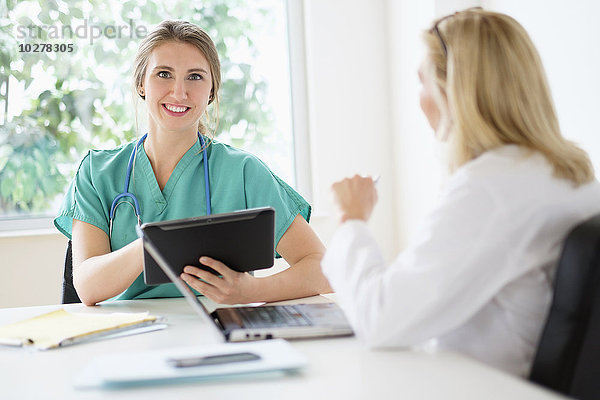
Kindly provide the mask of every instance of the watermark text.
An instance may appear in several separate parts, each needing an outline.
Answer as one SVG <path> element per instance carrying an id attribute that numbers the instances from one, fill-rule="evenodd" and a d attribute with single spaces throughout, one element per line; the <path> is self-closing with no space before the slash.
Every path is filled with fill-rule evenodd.
<path id="1" fill-rule="evenodd" d="M 128 24 L 113 25 L 109 24 L 105 25 L 93 24 L 89 24 L 87 19 L 84 19 L 82 24 L 74 26 L 68 25 L 20 25 L 16 26 L 16 35 L 17 39 L 72 39 L 76 38 L 81 39 L 89 39 L 89 45 L 102 38 L 115 39 L 127 38 L 134 39 L 144 38 L 148 33 L 147 27 L 143 25 L 136 25 L 132 19 L 129 19 Z"/>

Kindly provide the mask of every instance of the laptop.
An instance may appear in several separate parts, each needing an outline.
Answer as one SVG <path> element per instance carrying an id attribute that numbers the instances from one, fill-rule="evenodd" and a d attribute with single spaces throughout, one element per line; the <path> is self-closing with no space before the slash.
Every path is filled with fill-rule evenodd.
<path id="1" fill-rule="evenodd" d="M 137 225 L 136 229 L 143 242 L 144 248 L 153 258 L 166 275 L 174 284 L 191 306 L 203 319 L 208 318 L 222 335 L 226 341 L 235 342 L 277 338 L 292 339 L 353 335 L 353 331 L 340 307 L 334 303 L 283 305 L 254 307 L 248 306 L 225 308 L 217 308 L 214 312 L 210 313 L 185 282 L 173 272 L 166 260 L 149 237 L 145 235 L 143 229 Z"/>

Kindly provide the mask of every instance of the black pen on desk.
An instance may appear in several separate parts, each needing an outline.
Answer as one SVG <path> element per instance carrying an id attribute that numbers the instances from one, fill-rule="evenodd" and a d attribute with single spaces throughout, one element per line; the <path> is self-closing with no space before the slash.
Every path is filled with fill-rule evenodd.
<path id="1" fill-rule="evenodd" d="M 238 353 L 230 353 L 184 358 L 171 358 L 167 360 L 167 363 L 174 367 L 178 368 L 193 367 L 214 365 L 231 363 L 261 360 L 260 356 L 254 353 L 246 352 L 240 352 Z"/>

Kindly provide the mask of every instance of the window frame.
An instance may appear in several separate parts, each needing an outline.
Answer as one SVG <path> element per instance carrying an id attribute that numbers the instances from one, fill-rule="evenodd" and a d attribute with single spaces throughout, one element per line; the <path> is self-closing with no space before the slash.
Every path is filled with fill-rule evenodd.
<path id="1" fill-rule="evenodd" d="M 285 1 L 288 37 L 288 63 L 290 80 L 291 106 L 291 123 L 294 148 L 293 153 L 293 165 L 296 184 L 295 188 L 308 202 L 313 203 L 309 129 L 306 74 L 305 37 L 304 6 L 303 1 L 287 0 L 281 0 Z M 54 216 L 40 215 L 30 215 L 21 217 L 0 217 L 0 237 L 11 237 L 59 233 L 54 226 Z"/>
<path id="2" fill-rule="evenodd" d="M 304 1 L 286 0 L 288 35 L 288 46 L 290 78 L 292 131 L 294 147 L 294 171 L 297 191 L 311 204 L 313 200 L 313 190 L 311 156 L 310 148 L 309 113 L 307 86 L 307 68 L 306 59 L 304 5 Z"/>

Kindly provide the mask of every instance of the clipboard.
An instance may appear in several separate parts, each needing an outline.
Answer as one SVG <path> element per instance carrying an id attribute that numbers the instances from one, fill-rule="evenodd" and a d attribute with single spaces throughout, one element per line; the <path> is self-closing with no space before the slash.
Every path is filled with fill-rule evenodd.
<path id="1" fill-rule="evenodd" d="M 248 272 L 272 267 L 274 262 L 274 234 L 275 210 L 271 207 L 257 208 L 183 219 L 142 224 L 141 228 L 144 233 L 143 238 L 148 237 L 161 253 L 175 274 L 179 277 L 185 265 L 192 265 L 216 274 L 214 270 L 199 263 L 199 257 L 204 256 L 212 257 L 224 263 L 230 268 L 239 272 Z M 148 285 L 156 285 L 171 282 L 149 253 L 144 249 L 144 282 Z"/>
<path id="2" fill-rule="evenodd" d="M 85 313 L 70 313 L 63 309 L 60 309 L 21 321 L 6 325 L 0 327 L 0 345 L 24 347 L 28 347 L 40 350 L 45 350 L 67 346 L 73 344 L 148 326 L 157 322 L 158 318 L 147 313 L 113 313 L 107 314 Z"/>

